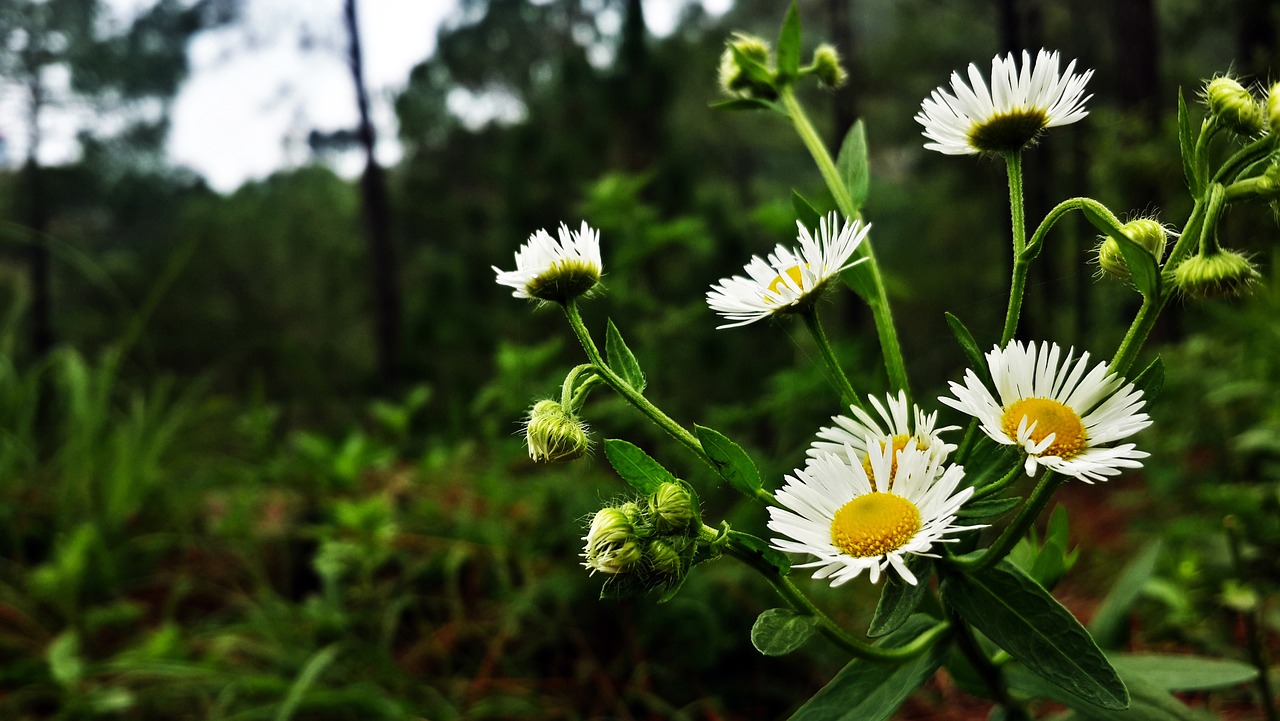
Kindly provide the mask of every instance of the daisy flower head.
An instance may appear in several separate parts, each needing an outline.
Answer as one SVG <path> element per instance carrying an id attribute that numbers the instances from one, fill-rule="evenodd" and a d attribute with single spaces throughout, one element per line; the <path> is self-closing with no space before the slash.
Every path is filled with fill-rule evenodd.
<path id="1" fill-rule="evenodd" d="M 602 271 L 599 231 L 591 228 L 583 221 L 579 230 L 571 232 L 565 224 L 559 225 L 558 240 L 542 229 L 534 232 L 515 254 L 516 270 L 507 272 L 493 266 L 499 284 L 514 288 L 513 297 L 564 302 L 588 293 L 598 284 Z"/>
<path id="2" fill-rule="evenodd" d="M 1083 105 L 1092 95 L 1084 95 L 1085 87 L 1093 72 L 1074 73 L 1075 61 L 1071 61 L 1063 72 L 1059 72 L 1059 54 L 1041 49 L 1033 63 L 1028 52 L 1023 50 L 1021 68 L 1016 67 L 1014 53 L 993 58 L 989 90 L 976 64 L 968 65 L 968 85 L 958 72 L 952 72 L 950 93 L 945 87 L 936 88 L 922 103 L 921 111 L 914 117 L 924 128 L 923 135 L 932 141 L 924 147 L 950 155 L 1014 152 L 1032 144 L 1045 129 L 1077 122 L 1087 115 Z"/>
<path id="3" fill-rule="evenodd" d="M 716 327 L 720 329 L 742 326 L 775 315 L 801 312 L 811 307 L 831 278 L 862 260 L 850 260 L 859 245 L 866 237 L 870 227 L 859 220 L 851 221 L 847 219 L 839 226 L 837 213 L 833 212 L 821 220 L 815 234 L 798 221 L 798 249 L 779 244 L 765 260 L 755 255 L 745 267 L 746 276 L 739 275 L 722 279 L 708 291 L 706 298 L 710 308 L 732 322 Z"/>
<path id="4" fill-rule="evenodd" d="M 973 488 L 957 489 L 965 474 L 962 466 L 941 467 L 941 462 L 910 440 L 902 450 L 879 445 L 874 437 L 867 437 L 863 444 L 870 449 L 870 474 L 860 464 L 850 465 L 840 455 L 823 453 L 788 477 L 775 495 L 782 507 L 769 507 L 768 528 L 784 537 L 770 540 L 773 547 L 784 552 L 810 554 L 818 559 L 794 567 L 815 569 L 813 578 L 829 580 L 836 587 L 866 572 L 873 584 L 890 567 L 906 582 L 916 586 L 918 580 L 905 564 L 907 554 L 929 556 L 934 543 L 956 540 L 943 536 L 984 527 L 955 525 L 956 514 L 973 493 Z"/>
<path id="5" fill-rule="evenodd" d="M 914 441 L 917 449 L 926 452 L 941 464 L 957 446 L 941 440 L 940 433 L 957 430 L 958 426 L 936 427 L 937 411 L 928 414 L 912 403 L 910 416 L 905 392 L 900 391 L 897 395 L 887 395 L 884 403 L 874 396 L 868 396 L 869 402 L 878 415 L 877 419 L 861 408 L 850 406 L 851 416 L 839 415 L 831 417 L 835 426 L 820 428 L 814 441 L 806 452 L 809 457 L 815 459 L 824 454 L 843 454 L 848 448 L 855 454 L 847 459 L 849 463 L 859 463 L 870 474 L 869 448 L 879 449 L 890 445 L 900 452 L 909 442 Z M 866 445 L 868 437 L 874 440 L 873 446 Z"/>
<path id="6" fill-rule="evenodd" d="M 996 347 L 985 355 L 998 396 L 994 397 L 972 369 L 967 370 L 963 384 L 949 383 L 954 398 L 940 397 L 939 401 L 977 418 L 984 433 L 1001 444 L 1019 446 L 1026 454 L 1025 468 L 1028 475 L 1035 475 L 1039 466 L 1091 483 L 1119 474 L 1121 468 L 1141 468 L 1140 459 L 1149 456 L 1130 443 L 1114 446 L 1106 445 L 1128 437 L 1151 425 L 1150 417 L 1141 411 L 1145 403 L 1142 392 L 1110 371 L 1105 361 L 1089 369 L 1089 355 L 1086 351 L 1076 358 L 1070 349 L 1063 360 L 1060 347 L 1044 341 L 1039 347 L 1014 341 L 1003 349 Z"/>

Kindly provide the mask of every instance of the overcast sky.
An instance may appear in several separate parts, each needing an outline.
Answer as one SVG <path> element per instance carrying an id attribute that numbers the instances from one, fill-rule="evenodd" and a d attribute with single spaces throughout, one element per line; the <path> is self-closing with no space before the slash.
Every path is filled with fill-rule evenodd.
<path id="1" fill-rule="evenodd" d="M 352 82 L 344 60 L 346 38 L 341 22 L 342 0 L 245 0 L 246 22 L 198 34 L 188 47 L 191 73 L 173 103 L 168 147 L 171 162 L 185 165 L 204 175 L 214 188 L 226 193 L 244 182 L 309 160 L 305 137 L 311 129 L 331 130 L 355 127 L 356 115 Z M 400 158 L 391 98 L 406 83 L 410 69 L 433 53 L 438 26 L 457 12 L 457 0 L 358 0 L 359 21 L 375 122 L 380 133 L 379 156 L 389 164 Z M 73 160 L 76 153 L 75 132 L 85 121 L 104 122 L 89 108 L 65 108 L 45 115 L 40 159 L 49 165 Z M 5 141 L 10 166 L 26 155 L 25 98 L 20 88 L 0 84 L 0 135 Z M 681 7 L 691 0 L 645 0 L 646 18 L 652 31 L 661 36 L 670 32 Z M 119 23 L 153 4 L 155 0 L 108 0 Z M 340 172 L 353 176 L 361 166 L 358 155 L 350 154 L 335 160 Z M 732 0 L 702 0 L 711 12 L 723 12 Z M 66 80 L 55 77 L 49 80 L 55 88 Z"/>

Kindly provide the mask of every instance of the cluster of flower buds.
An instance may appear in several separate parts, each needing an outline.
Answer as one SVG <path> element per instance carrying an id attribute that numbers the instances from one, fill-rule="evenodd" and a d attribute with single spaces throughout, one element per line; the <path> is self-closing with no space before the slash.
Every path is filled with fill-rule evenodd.
<path id="1" fill-rule="evenodd" d="M 773 100 L 777 98 L 779 80 L 773 50 L 767 41 L 757 36 L 735 31 L 731 36 L 721 57 L 718 76 L 721 89 L 728 97 L 744 99 Z M 822 44 L 815 49 L 810 64 L 799 69 L 799 76 L 813 75 L 824 86 L 834 88 L 842 85 L 848 80 L 848 75 L 842 64 L 838 51 L 831 44 Z"/>
<path id="2" fill-rule="evenodd" d="M 698 541 L 698 515 L 693 494 L 682 482 L 665 482 L 646 498 L 600 509 L 593 517 L 584 540 L 583 565 L 592 571 L 609 575 L 618 581 L 626 581 L 635 593 L 670 588 L 681 582 L 692 565 Z"/>

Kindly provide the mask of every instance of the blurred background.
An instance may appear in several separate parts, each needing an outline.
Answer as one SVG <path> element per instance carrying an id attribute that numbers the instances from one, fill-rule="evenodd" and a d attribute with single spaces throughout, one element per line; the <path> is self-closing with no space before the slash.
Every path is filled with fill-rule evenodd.
<path id="1" fill-rule="evenodd" d="M 839 408 L 803 328 L 783 321 L 720 332 L 702 297 L 711 283 L 795 235 L 791 189 L 829 205 L 804 148 L 780 116 L 712 111 L 719 54 L 732 29 L 775 37 L 785 4 L 761 0 L 0 0 L 0 717 L 7 719 L 782 719 L 846 662 L 818 640 L 786 659 L 759 657 L 747 641 L 754 615 L 776 603 L 767 586 L 727 560 L 701 566 L 673 602 L 596 600 L 601 585 L 578 565 L 584 517 L 624 492 L 602 458 L 536 467 L 526 457 L 518 421 L 583 358 L 559 314 L 515 300 L 493 278 L 533 230 L 585 220 L 602 230 L 607 293 L 584 308 L 593 329 L 613 317 L 650 377 L 649 396 L 678 420 L 716 427 L 749 448 L 774 486 L 801 460 L 810 436 Z M 1182 183 L 1174 117 L 1179 87 L 1193 105 L 1205 78 L 1229 70 L 1249 80 L 1275 81 L 1280 7 L 1266 0 L 1067 0 L 800 0 L 807 47 L 834 42 L 852 77 L 843 89 L 803 96 L 833 148 L 856 118 L 867 121 L 873 179 L 867 208 L 919 400 L 936 396 L 964 365 L 941 314 L 956 313 L 986 346 L 999 334 L 1008 276 L 1007 197 L 1001 163 L 925 152 L 913 114 L 950 72 L 1009 50 L 1051 48 L 1095 71 L 1087 121 L 1054 130 L 1026 159 L 1028 217 L 1033 225 L 1060 199 L 1088 194 L 1127 218 L 1152 215 L 1181 227 L 1191 206 Z M 1264 207 L 1233 209 L 1221 240 L 1254 254 L 1268 280 L 1251 299 L 1171 306 L 1144 357 L 1163 356 L 1169 377 L 1140 445 L 1154 454 L 1143 471 L 1104 485 L 1069 484 L 1062 495 L 1080 558 L 1057 595 L 1086 620 L 1134 553 L 1156 560 L 1135 584 L 1136 604 L 1117 630 L 1125 647 L 1226 656 L 1267 666 L 1277 648 L 1280 523 L 1280 293 L 1273 281 L 1276 223 Z M 1109 358 L 1140 300 L 1133 290 L 1093 278 L 1094 231 L 1073 219 L 1058 225 L 1033 272 L 1020 338 L 1051 340 Z M 632 439 L 700 489 L 706 515 L 763 534 L 765 518 L 604 391 L 587 408 L 600 435 Z M 824 311 L 856 386 L 886 388 L 870 316 L 851 293 L 840 293 Z M 989 707 L 942 674 L 907 702 L 901 719 L 984 719 Z M 862 583 L 832 592 L 804 581 L 839 618 L 864 629 L 877 596 Z M 1263 718 L 1257 688 L 1189 697 L 1221 718 Z M 1243 542 L 1233 559 L 1222 522 L 1230 514 Z"/>

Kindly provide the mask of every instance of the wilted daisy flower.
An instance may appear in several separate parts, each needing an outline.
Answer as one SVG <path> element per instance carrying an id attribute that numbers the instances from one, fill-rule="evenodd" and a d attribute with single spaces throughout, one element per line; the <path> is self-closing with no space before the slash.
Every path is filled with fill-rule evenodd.
<path id="1" fill-rule="evenodd" d="M 1041 49 L 1033 63 L 1028 52 L 1023 51 L 1020 71 L 1015 67 L 1014 54 L 993 58 L 990 91 L 976 65 L 968 65 L 969 85 L 957 71 L 951 74 L 951 92 L 940 86 L 923 101 L 921 111 L 914 117 L 924 128 L 923 135 L 933 141 L 925 144 L 925 148 L 951 155 L 1009 152 L 1019 150 L 1031 143 L 1046 128 L 1074 123 L 1086 116 L 1084 104 L 1091 96 L 1082 95 L 1093 70 L 1074 74 L 1075 61 L 1070 62 L 1063 73 L 1059 74 L 1059 54 Z"/>
<path id="2" fill-rule="evenodd" d="M 812 459 L 827 454 L 842 455 L 850 448 L 855 455 L 847 460 L 852 463 L 860 463 L 870 473 L 866 438 L 873 438 L 875 443 L 872 447 L 878 449 L 890 445 L 900 451 L 913 439 L 918 449 L 925 451 L 940 463 L 945 461 L 949 453 L 957 447 L 943 441 L 939 434 L 947 431 L 956 430 L 957 426 L 935 428 L 938 412 L 927 414 L 912 403 L 912 416 L 908 416 L 908 402 L 904 392 L 900 391 L 896 396 L 886 395 L 887 406 L 874 396 L 867 396 L 880 421 L 856 406 L 849 406 L 852 417 L 841 415 L 831 417 L 836 426 L 820 428 L 807 453 Z"/>
<path id="3" fill-rule="evenodd" d="M 964 384 L 949 383 L 954 398 L 940 397 L 939 401 L 979 419 L 983 432 L 1000 444 L 1020 446 L 1027 455 L 1025 464 L 1027 475 L 1034 475 L 1039 466 L 1089 482 L 1105 480 L 1125 467 L 1136 468 L 1150 454 L 1135 449 L 1135 445 L 1104 446 L 1145 429 L 1151 422 L 1147 414 L 1140 412 L 1145 403 L 1142 392 L 1109 371 L 1107 363 L 1099 363 L 1086 373 L 1090 354 L 1086 352 L 1073 362 L 1072 350 L 1060 364 L 1060 346 L 1044 342 L 1038 347 L 1014 342 L 1003 349 L 996 347 L 985 356 L 1000 399 L 994 398 L 972 369 L 967 370 Z"/>
<path id="4" fill-rule="evenodd" d="M 951 541 L 945 535 L 983 527 L 954 525 L 956 514 L 973 493 L 972 487 L 956 490 L 964 475 L 963 468 L 955 465 L 942 469 L 939 461 L 928 452 L 917 448 L 914 439 L 899 451 L 887 445 L 878 449 L 876 439 L 868 436 L 862 444 L 870 449 L 870 474 L 860 465 L 850 465 L 835 454 L 822 454 L 787 478 L 784 487 L 776 492 L 777 501 L 785 508 L 769 507 L 769 529 L 786 537 L 772 539 L 772 546 L 780 551 L 814 555 L 818 560 L 794 567 L 815 569 L 813 578 L 831 580 L 831 586 L 841 585 L 868 570 L 870 581 L 876 583 L 884 569 L 892 567 L 904 581 L 914 585 L 919 582 L 906 565 L 905 554 L 935 556 L 930 551 L 935 543 Z M 896 457 L 897 471 L 891 472 Z"/>
<path id="5" fill-rule="evenodd" d="M 561 224 L 558 231 L 559 240 L 554 239 L 544 230 L 537 230 L 515 254 L 517 270 L 507 272 L 493 266 L 499 284 L 514 287 L 513 297 L 563 302 L 583 295 L 596 286 L 602 273 L 599 231 L 590 228 L 584 221 L 578 231 L 571 232 L 565 224 Z"/>
<path id="6" fill-rule="evenodd" d="M 805 309 L 816 300 L 828 280 L 862 260 L 850 262 L 852 256 L 869 231 L 870 226 L 858 221 L 845 220 L 837 232 L 837 214 L 833 212 L 819 221 L 816 237 L 801 223 L 797 221 L 799 249 L 791 249 L 779 244 L 766 260 L 755 255 L 744 269 L 749 277 L 737 276 L 721 279 L 707 294 L 707 303 L 716 312 L 733 322 L 721 325 L 718 329 L 742 326 L 776 314 L 796 313 Z"/>

